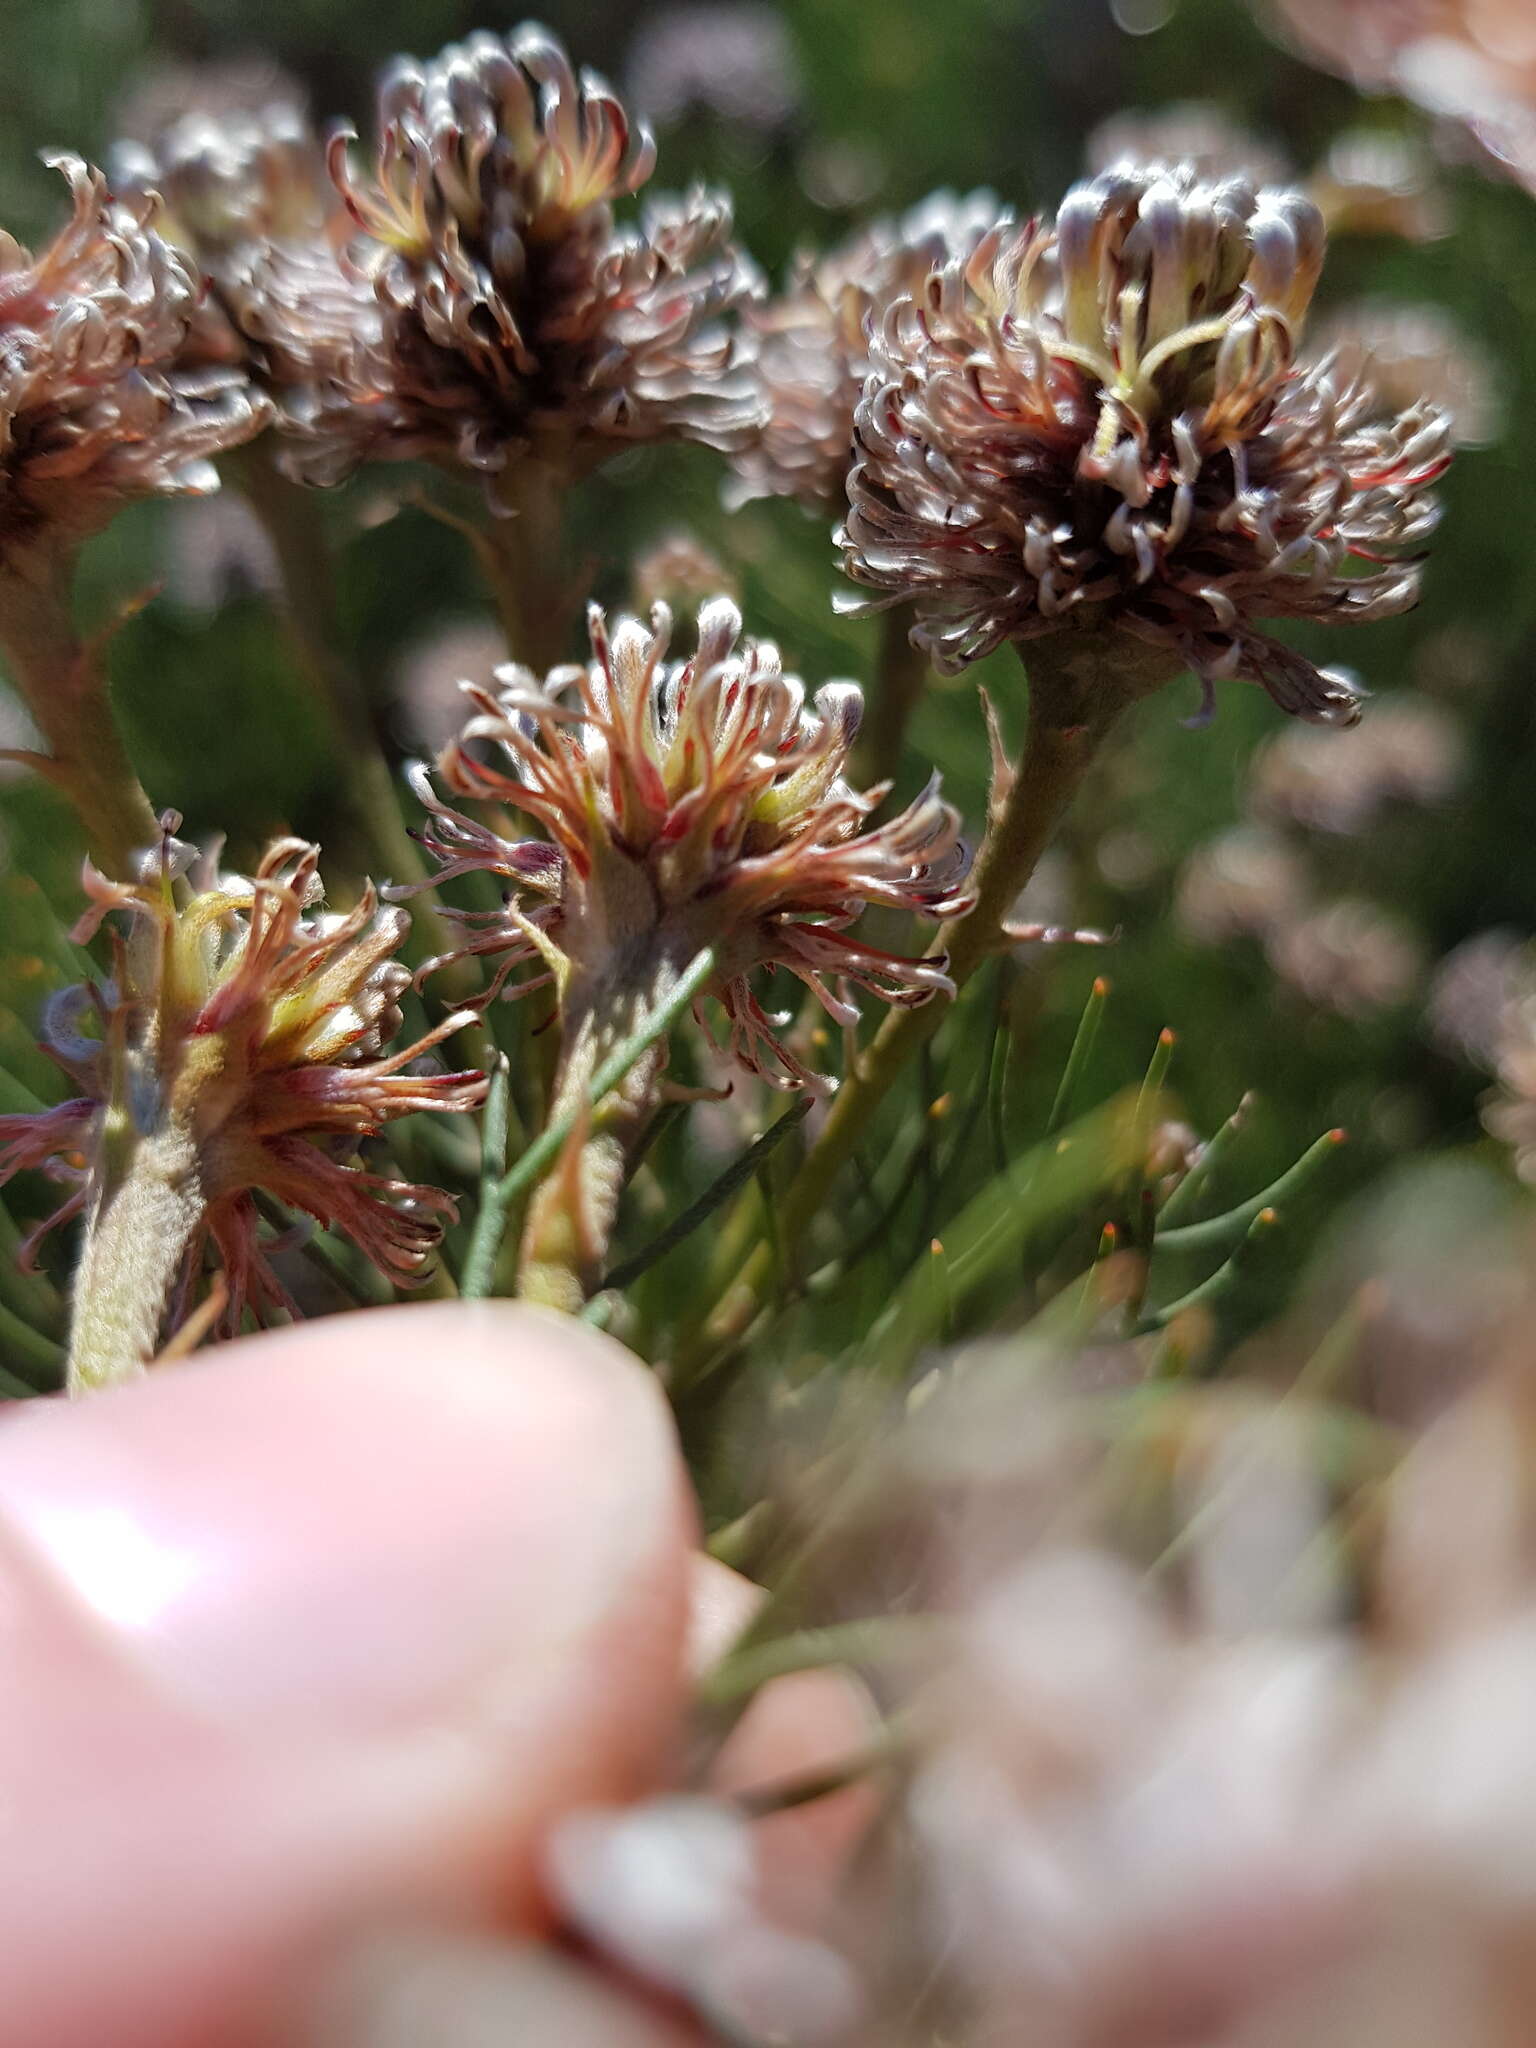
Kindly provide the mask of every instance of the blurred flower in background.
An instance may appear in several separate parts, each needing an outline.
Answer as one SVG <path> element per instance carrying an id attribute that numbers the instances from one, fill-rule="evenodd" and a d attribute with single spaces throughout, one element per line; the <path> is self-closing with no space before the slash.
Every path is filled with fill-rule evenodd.
<path id="1" fill-rule="evenodd" d="M 675 125 L 693 113 L 705 113 L 723 124 L 769 135 L 791 128 L 801 112 L 803 92 L 796 49 L 786 21 L 777 8 L 754 0 L 720 0 L 720 4 L 663 7 L 645 15 L 632 40 L 626 74 L 627 95 L 655 127 Z"/>
<path id="2" fill-rule="evenodd" d="M 1536 20 L 1525 0 L 1260 0 L 1261 11 L 1301 52 L 1368 91 L 1397 93 L 1417 102 L 1427 112 L 1464 129 L 1500 167 L 1536 190 Z"/>

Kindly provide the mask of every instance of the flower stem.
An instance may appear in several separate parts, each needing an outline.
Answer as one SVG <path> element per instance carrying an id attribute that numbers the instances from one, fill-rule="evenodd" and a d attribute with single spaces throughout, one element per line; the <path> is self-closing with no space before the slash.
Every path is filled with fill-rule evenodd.
<path id="1" fill-rule="evenodd" d="M 1018 768 L 1001 774 L 993 792 L 988 828 L 971 876 L 976 902 L 971 912 L 944 924 L 931 951 L 946 956 L 958 991 L 1001 944 L 1008 913 L 1054 836 L 1102 742 L 1136 688 L 1118 687 L 1113 670 L 1106 672 L 1098 635 L 1065 633 L 1038 643 L 1031 657 L 1028 726 Z M 841 1087 L 822 1130 L 779 1206 L 774 1221 L 780 1258 L 791 1257 L 898 1076 L 943 1021 L 943 1004 L 892 1010 Z M 727 1230 L 703 1299 L 715 1302 L 697 1341 L 686 1350 L 675 1368 L 673 1386 L 684 1386 L 708 1370 L 711 1358 L 747 1330 L 762 1303 L 774 1263 L 768 1247 L 759 1242 L 745 1257 L 739 1239 Z"/>
<path id="2" fill-rule="evenodd" d="M 542 458 L 528 454 L 509 473 L 504 492 L 509 507 L 505 515 L 469 531 L 482 572 L 493 594 L 513 658 L 541 675 L 570 656 L 570 630 L 580 595 L 565 557 L 565 501 L 569 482 L 563 469 Z"/>
<path id="3" fill-rule="evenodd" d="M 204 1207 L 196 1144 L 190 1129 L 173 1119 L 147 1132 L 129 1132 L 123 1111 L 112 1112 L 123 1121 L 115 1143 L 109 1130 L 101 1188 L 89 1217 L 73 1291 L 74 1313 L 67 1367 L 67 1390 L 74 1397 L 140 1377 L 156 1354 L 162 1320 L 201 1223 Z"/>
<path id="4" fill-rule="evenodd" d="M 465 1298 L 480 1298 L 489 1293 L 510 1206 L 554 1165 L 582 1118 L 623 1082 L 630 1072 L 663 1039 L 680 1014 L 697 998 L 715 970 L 714 953 L 707 947 L 698 953 L 655 1008 L 649 1011 L 591 1075 L 584 1090 L 572 1089 L 570 1100 L 557 1108 L 543 1130 L 498 1183 L 486 1185 L 461 1280 L 461 1292 Z"/>
<path id="5" fill-rule="evenodd" d="M 883 613 L 881 621 L 882 636 L 875 670 L 871 713 L 861 740 L 860 782 L 877 783 L 895 779 L 900 769 L 908 726 L 932 675 L 929 659 L 910 639 L 911 614 L 905 605 Z"/>
<path id="6" fill-rule="evenodd" d="M 230 473 L 255 513 L 273 549 L 281 583 L 283 620 L 294 655 L 330 724 L 333 755 L 343 771 L 347 825 L 366 866 L 375 869 L 378 880 L 420 881 L 426 873 L 418 851 L 404 829 L 393 776 L 358 669 L 345 649 L 337 615 L 334 562 L 317 493 L 289 481 L 275 466 L 265 441 L 258 441 L 230 458 Z M 426 904 L 416 914 L 431 950 L 445 950 L 451 941 Z"/>
<path id="7" fill-rule="evenodd" d="M 81 641 L 73 624 L 71 602 L 72 561 L 59 556 L 36 577 L 17 569 L 0 576 L 0 651 L 46 745 L 48 754 L 23 757 L 66 795 L 79 816 L 93 858 L 107 872 L 123 880 L 132 876 L 134 855 L 156 842 L 159 821 L 131 765 L 112 710 L 100 640 Z"/>

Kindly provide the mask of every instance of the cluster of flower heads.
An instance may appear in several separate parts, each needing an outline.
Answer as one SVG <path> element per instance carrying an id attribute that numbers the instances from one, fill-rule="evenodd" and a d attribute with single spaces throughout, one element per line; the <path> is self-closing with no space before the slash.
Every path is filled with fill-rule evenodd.
<path id="1" fill-rule="evenodd" d="M 1431 484 L 1448 462 L 1448 426 L 1429 406 L 1379 418 L 1370 385 L 1297 363 L 1297 337 L 1323 262 L 1324 230 L 1317 208 L 1294 192 L 1256 192 L 1240 179 L 1209 186 L 1187 169 L 1118 167 L 1072 190 L 1053 221 L 1000 226 L 887 310 L 872 344 L 872 372 L 857 413 L 849 515 L 841 537 L 846 570 L 883 604 L 912 603 L 916 638 L 950 672 L 1010 640 L 1029 640 L 1079 623 L 1111 627 L 1170 653 L 1205 681 L 1242 675 L 1262 683 L 1282 708 L 1324 723 L 1353 723 L 1356 692 L 1256 627 L 1264 617 L 1365 621 L 1407 609 L 1418 596 L 1417 553 L 1435 525 Z"/>
<path id="2" fill-rule="evenodd" d="M 800 979 L 840 1024 L 857 1021 L 848 985 L 904 1005 L 950 990 L 942 959 L 905 960 L 861 942 L 847 931 L 864 907 L 884 904 L 934 921 L 963 911 L 966 862 L 957 815 L 932 785 L 895 818 L 863 828 L 886 790 L 855 791 L 844 778 L 863 703 L 854 683 L 827 683 L 808 704 L 803 683 L 783 671 L 776 646 L 741 638 L 741 614 L 723 597 L 700 608 L 694 654 L 670 660 L 671 614 L 658 604 L 649 624 L 590 613 L 592 660 L 539 676 L 516 666 L 498 670 L 496 689 L 465 685 L 475 714 L 439 759 L 439 780 L 455 794 L 522 813 L 546 836 L 514 841 L 447 804 L 422 769 L 412 779 L 431 816 L 424 841 L 440 863 L 438 879 L 485 870 L 511 885 L 503 911 L 459 914 L 475 926 L 466 951 L 500 958 L 491 994 L 522 964 L 541 963 L 513 994 L 552 980 L 602 985 L 667 958 L 679 970 L 708 945 L 718 966 L 711 986 L 729 1020 L 731 1054 L 774 1085 L 817 1085 L 751 987 L 758 971 L 779 966 Z"/>
<path id="3" fill-rule="evenodd" d="M 341 134 L 324 151 L 302 113 L 288 106 L 215 120 L 194 116 L 175 125 L 150 148 L 125 146 L 118 167 L 128 182 L 165 191 L 174 228 L 210 275 L 213 303 L 198 344 L 238 361 L 279 401 L 287 466 L 306 483 L 333 484 L 366 459 L 425 458 L 483 473 L 494 496 L 518 458 L 531 451 L 576 473 L 624 442 L 682 438 L 730 449 L 749 434 L 760 404 L 748 370 L 748 337 L 728 319 L 761 289 L 753 266 L 732 242 L 729 201 L 704 189 L 648 202 L 635 225 L 618 225 L 613 204 L 638 192 L 654 169 L 653 145 L 600 78 L 575 72 L 557 40 L 530 24 L 505 37 L 479 32 L 425 64 L 399 59 L 380 84 L 375 152 L 366 173 L 352 170 Z"/>
<path id="4" fill-rule="evenodd" d="M 64 551 L 109 520 L 124 501 L 146 495 L 205 490 L 217 483 L 209 458 L 245 441 L 266 425 L 271 409 L 238 372 L 217 364 L 184 362 L 185 344 L 199 317 L 200 282 L 184 258 L 157 233 L 151 199 L 115 196 L 103 176 L 72 156 L 53 160 L 71 189 L 72 218 L 37 256 L 0 234 L 0 571 L 23 571 L 34 550 Z"/>
<path id="5" fill-rule="evenodd" d="M 294 838 L 273 842 L 251 878 L 222 873 L 173 836 L 175 817 L 131 884 L 84 871 L 89 907 L 71 936 L 82 944 L 109 918 L 119 918 L 111 979 L 69 987 L 54 997 L 45 1020 L 45 1048 L 79 1089 L 76 1096 L 48 1112 L 0 1116 L 0 1182 L 25 1168 L 43 1167 L 70 1189 L 64 1202 L 32 1233 L 23 1256 L 30 1260 L 46 1232 L 102 1201 L 110 1154 L 125 1138 L 178 1137 L 201 1212 L 169 1311 L 174 1324 L 186 1315 L 210 1245 L 223 1270 L 228 1296 L 220 1326 L 235 1332 L 245 1312 L 295 1311 L 261 1234 L 257 1190 L 347 1235 L 395 1285 L 418 1282 L 455 1204 L 440 1189 L 383 1178 L 356 1163 L 357 1148 L 389 1122 L 418 1110 L 463 1111 L 479 1103 L 484 1079 L 475 1072 L 423 1074 L 406 1071 L 465 1020 L 456 1014 L 393 1055 L 383 1050 L 399 1030 L 409 971 L 394 958 L 410 923 L 405 911 L 380 907 L 371 887 L 345 915 L 322 911 L 317 848 Z"/>

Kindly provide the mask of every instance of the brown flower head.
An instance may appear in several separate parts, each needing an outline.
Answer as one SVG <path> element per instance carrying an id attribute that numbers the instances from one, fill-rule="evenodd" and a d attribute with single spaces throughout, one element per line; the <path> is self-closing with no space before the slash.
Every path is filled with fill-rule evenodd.
<path id="1" fill-rule="evenodd" d="M 72 219 L 37 256 L 0 234 L 0 570 L 16 570 L 33 550 L 68 548 L 106 523 L 124 501 L 142 496 L 214 489 L 218 482 L 209 458 L 247 440 L 266 423 L 270 409 L 236 369 L 182 367 L 181 351 L 198 311 L 199 283 L 183 257 L 156 232 L 152 199 L 115 196 L 101 173 L 68 156 L 52 160 L 70 185 Z"/>
<path id="2" fill-rule="evenodd" d="M 417 1042 L 386 1057 L 384 1047 L 396 1033 L 409 972 L 393 959 L 410 921 L 398 908 L 380 909 L 371 888 L 345 916 L 319 910 L 318 849 L 294 838 L 274 842 L 251 879 L 212 873 L 168 833 L 134 884 L 117 884 L 86 867 L 89 907 L 72 936 L 85 943 L 108 916 L 122 915 L 111 980 L 69 988 L 55 998 L 45 1020 L 45 1046 L 80 1089 L 76 1098 L 40 1115 L 0 1116 L 0 1179 L 41 1164 L 71 1185 L 67 1201 L 32 1234 L 29 1254 L 46 1232 L 95 1203 L 125 1147 L 148 1140 L 175 1156 L 200 1209 L 179 1282 L 184 1309 L 210 1242 L 222 1265 L 230 1294 L 221 1327 L 233 1334 L 248 1307 L 260 1321 L 272 1309 L 294 1310 L 259 1234 L 258 1189 L 344 1233 L 397 1285 L 417 1282 L 454 1204 L 441 1190 L 385 1179 L 354 1162 L 358 1145 L 388 1122 L 417 1110 L 468 1110 L 479 1100 L 484 1082 L 475 1072 L 424 1076 L 403 1071 L 464 1020 L 452 1017 Z"/>
<path id="3" fill-rule="evenodd" d="M 895 1004 L 917 1004 L 950 987 L 942 959 L 909 960 L 872 948 L 847 932 L 866 905 L 882 904 L 936 920 L 962 909 L 965 860 L 956 814 L 931 787 L 896 818 L 861 831 L 884 789 L 857 794 L 843 778 L 862 705 L 853 683 L 827 683 L 808 706 L 800 679 L 785 674 L 772 644 L 743 640 L 736 606 L 721 597 L 700 608 L 696 654 L 669 662 L 670 614 L 657 605 L 650 627 L 625 617 L 611 633 L 601 611 L 591 613 L 592 662 L 555 669 L 544 682 L 517 666 L 499 670 L 496 691 L 465 685 L 476 714 L 439 761 L 440 779 L 457 794 L 506 806 L 531 818 L 548 836 L 515 842 L 447 807 L 420 770 L 413 782 L 432 816 L 425 842 L 442 864 L 440 878 L 485 869 L 512 884 L 507 910 L 484 917 L 465 950 L 502 957 L 490 993 L 496 994 L 516 965 L 540 958 L 545 970 L 512 993 L 550 981 L 613 984 L 669 959 L 679 971 L 707 945 L 719 964 L 712 987 L 729 1017 L 731 1051 L 747 1068 L 778 1085 L 805 1086 L 815 1081 L 780 1039 L 750 982 L 760 968 L 782 967 L 803 981 L 841 1024 L 856 1021 L 854 1004 L 833 985 L 854 985 Z M 503 757 L 494 765 L 475 750 L 487 743 Z"/>
<path id="4" fill-rule="evenodd" d="M 344 259 L 351 221 L 326 174 L 324 152 L 301 108 L 279 100 L 261 109 L 186 116 L 158 136 L 152 146 L 120 144 L 113 161 L 119 185 L 163 195 L 165 233 L 186 251 L 207 280 L 207 296 L 184 352 L 187 358 L 239 363 L 280 404 L 282 423 L 303 426 L 330 386 L 355 378 L 359 354 L 377 346 L 382 320 L 370 286 Z"/>
<path id="5" fill-rule="evenodd" d="M 485 473 L 492 487 L 511 459 L 527 447 L 562 465 L 589 465 L 621 443 L 683 438 L 729 448 L 751 428 L 758 402 L 728 317 L 757 289 L 754 270 L 732 243 L 728 201 L 704 190 L 649 203 L 636 226 L 616 227 L 612 202 L 636 192 L 652 172 L 653 148 L 605 84 L 588 72 L 578 79 L 558 42 L 531 25 L 506 38 L 478 33 L 425 66 L 399 60 L 381 86 L 377 157 L 370 176 L 354 177 L 338 138 L 331 166 L 362 236 L 350 254 L 375 291 L 382 318 L 380 340 L 349 378 L 316 395 L 303 473 L 326 482 L 367 457 L 425 456 Z"/>
<path id="6" fill-rule="evenodd" d="M 915 639 L 950 673 L 1008 640 L 1026 641 L 1071 625 L 1115 628 L 1196 670 L 1210 711 L 1213 679 L 1237 675 L 1262 682 L 1282 708 L 1328 724 L 1354 722 L 1356 692 L 1257 630 L 1264 617 L 1370 620 L 1410 607 L 1419 591 L 1415 553 L 1435 524 L 1429 485 L 1448 461 L 1446 423 L 1427 406 L 1381 420 L 1367 384 L 1297 367 L 1295 339 L 1322 264 L 1324 236 L 1318 210 L 1298 194 L 1201 183 L 1191 171 L 1122 167 L 1072 189 L 1053 222 L 1005 223 L 886 312 L 857 416 L 849 517 L 840 538 L 849 575 L 880 594 L 873 604 L 915 603 Z"/>
<path id="7" fill-rule="evenodd" d="M 764 400 L 761 428 L 733 460 L 735 475 L 727 496 L 734 505 L 769 496 L 793 497 L 815 510 L 842 506 L 853 449 L 853 417 L 870 370 L 871 332 L 892 299 L 917 290 L 932 271 L 969 252 L 997 219 L 996 201 L 984 191 L 959 198 L 941 191 L 899 218 L 876 222 L 842 246 L 818 258 L 800 257 L 782 296 L 748 312 L 746 321 L 757 337 L 756 372 Z"/>

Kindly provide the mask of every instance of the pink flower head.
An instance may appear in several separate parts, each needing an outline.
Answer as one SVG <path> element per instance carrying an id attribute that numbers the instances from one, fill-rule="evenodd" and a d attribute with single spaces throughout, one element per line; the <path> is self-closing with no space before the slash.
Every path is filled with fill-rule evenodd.
<path id="1" fill-rule="evenodd" d="M 854 683 L 828 683 L 808 705 L 801 680 L 784 673 L 773 644 L 741 639 L 741 617 L 731 600 L 716 597 L 699 610 L 697 653 L 669 662 L 670 613 L 658 604 L 649 625 L 590 612 L 591 662 L 554 669 L 544 681 L 518 666 L 497 670 L 498 689 L 465 686 L 476 713 L 439 760 L 440 780 L 459 795 L 505 806 L 532 819 L 546 836 L 514 842 L 446 805 L 420 770 L 413 781 L 432 818 L 425 837 L 446 876 L 485 869 L 512 884 L 506 909 L 483 918 L 465 951 L 502 956 L 492 994 L 518 964 L 540 957 L 548 969 L 520 988 L 554 979 L 618 980 L 632 961 L 670 959 L 680 968 L 708 945 L 719 963 L 713 989 L 727 1012 L 734 1057 L 774 1085 L 805 1086 L 815 1080 L 785 1046 L 750 985 L 757 970 L 781 966 L 805 983 L 840 1024 L 857 1020 L 850 985 L 903 1005 L 953 991 L 942 958 L 904 959 L 848 935 L 862 909 L 876 903 L 938 920 L 963 910 L 966 861 L 956 812 L 938 797 L 937 781 L 894 819 L 862 830 L 886 789 L 857 793 L 843 777 L 863 702 Z"/>
<path id="2" fill-rule="evenodd" d="M 388 1179 L 356 1163 L 357 1146 L 389 1122 L 418 1110 L 465 1111 L 478 1104 L 485 1084 L 477 1072 L 420 1075 L 404 1070 L 466 1020 L 457 1014 L 399 1052 L 383 1053 L 402 1022 L 398 1002 L 410 975 L 393 957 L 410 925 L 403 910 L 379 907 L 371 886 L 345 915 L 319 910 L 318 848 L 293 838 L 271 844 L 251 879 L 193 871 L 193 850 L 168 836 L 132 882 L 114 883 L 87 865 L 83 882 L 91 903 L 72 936 L 86 942 L 108 917 L 120 917 L 112 979 L 61 991 L 45 1015 L 45 1047 L 78 1085 L 76 1098 L 43 1114 L 0 1116 L 0 1183 L 24 1167 L 43 1167 L 71 1184 L 70 1197 L 35 1231 L 27 1249 L 93 1199 L 116 1156 L 139 1135 L 180 1132 L 194 1167 L 203 1217 L 188 1252 L 174 1319 L 186 1309 L 209 1243 L 218 1254 L 230 1293 L 220 1328 L 232 1335 L 248 1307 L 260 1321 L 273 1309 L 297 1312 L 259 1237 L 257 1190 L 347 1235 L 393 1283 L 417 1283 L 455 1205 L 442 1190 Z"/>
<path id="3" fill-rule="evenodd" d="M 951 673 L 1009 640 L 1026 641 L 1075 626 L 1110 629 L 1199 674 L 1209 712 L 1214 680 L 1238 675 L 1260 682 L 1283 709 L 1324 724 L 1354 723 L 1358 693 L 1259 629 L 1271 617 L 1361 622 L 1404 611 L 1418 599 L 1421 553 L 1437 519 L 1430 487 L 1449 461 L 1449 426 L 1431 404 L 1385 409 L 1366 380 L 1332 363 L 1300 366 L 1295 344 L 1324 259 L 1323 217 L 1302 194 L 1202 181 L 1187 167 L 1122 165 L 1070 190 L 1053 221 L 1003 224 L 891 306 L 872 345 L 872 371 L 857 411 L 849 515 L 841 537 L 846 570 L 884 606 L 910 601 L 918 619 L 912 637 Z"/>
<path id="4" fill-rule="evenodd" d="M 102 174 L 71 155 L 53 159 L 71 189 L 73 217 L 36 257 L 0 233 L 0 567 L 10 572 L 32 547 L 73 546 L 106 523 L 123 501 L 147 495 L 215 489 L 218 481 L 209 458 L 247 441 L 267 423 L 271 409 L 236 368 L 182 366 L 182 350 L 199 312 L 200 284 L 186 260 L 155 231 L 153 196 L 118 198 Z"/>

